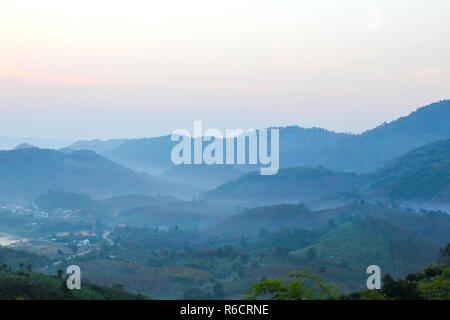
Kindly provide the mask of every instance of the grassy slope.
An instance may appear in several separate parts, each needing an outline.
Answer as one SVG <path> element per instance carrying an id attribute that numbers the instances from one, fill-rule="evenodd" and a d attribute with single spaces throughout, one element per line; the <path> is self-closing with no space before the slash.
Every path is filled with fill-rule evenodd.
<path id="1" fill-rule="evenodd" d="M 82 300 L 86 299 L 91 300 L 110 300 L 142 299 L 144 296 L 131 293 L 125 291 L 119 287 L 115 287 L 109 288 L 96 285 L 86 284 L 82 284 L 81 290 L 68 290 L 64 281 L 55 276 L 46 275 L 37 273 L 0 269 L 0 299 L 3 300 L 25 299 L 36 300 L 48 299 L 53 300 Z"/>

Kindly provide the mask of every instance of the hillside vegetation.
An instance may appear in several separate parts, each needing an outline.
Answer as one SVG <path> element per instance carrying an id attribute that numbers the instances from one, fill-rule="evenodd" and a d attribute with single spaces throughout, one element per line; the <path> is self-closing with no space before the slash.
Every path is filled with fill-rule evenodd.
<path id="1" fill-rule="evenodd" d="M 316 166 L 320 165 L 335 170 L 365 173 L 373 171 L 400 155 L 413 149 L 438 140 L 450 138 L 450 100 L 444 100 L 419 108 L 408 115 L 359 134 L 338 133 L 319 128 L 304 128 L 296 126 L 284 127 L 277 127 L 280 131 L 280 167 Z M 129 167 L 154 173 L 161 174 L 172 167 L 170 156 L 171 149 L 177 143 L 171 141 L 169 135 L 160 137 L 139 139 L 123 140 L 114 147 L 115 140 L 102 142 L 93 141 L 89 144 L 85 142 L 80 142 L 70 146 L 92 148 L 112 160 Z"/>
<path id="2" fill-rule="evenodd" d="M 100 196 L 114 195 L 128 193 L 136 193 L 151 194 L 184 192 L 189 189 L 181 185 L 165 181 L 159 178 L 136 172 L 113 162 L 91 151 L 78 151 L 67 154 L 48 149 L 28 148 L 8 151 L 0 151 L 0 199 L 33 199 L 39 195 L 46 192 L 50 189 L 90 194 Z"/>
<path id="3" fill-rule="evenodd" d="M 251 172 L 237 179 L 224 184 L 213 190 L 203 193 L 200 198 L 206 200 L 228 202 L 243 206 L 253 206 L 282 203 L 315 202 L 326 200 L 350 200 L 369 198 L 376 200 L 407 200 L 445 202 L 450 201 L 450 138 L 429 144 L 413 150 L 393 160 L 373 173 L 361 175 L 350 173 L 338 172 L 320 167 L 314 168 L 282 168 L 276 176 L 262 176 L 257 172 Z"/>
<path id="4" fill-rule="evenodd" d="M 326 195 L 341 192 L 358 190 L 363 184 L 365 179 L 355 174 L 351 173 L 338 172 L 320 167 L 315 168 L 288 168 L 280 169 L 277 175 L 269 176 L 263 176 L 256 172 L 249 173 L 235 180 L 229 182 L 215 189 L 202 194 L 201 199 L 212 201 L 231 201 L 244 206 L 265 205 L 279 203 L 296 203 L 304 201 L 318 200 Z"/>
<path id="5" fill-rule="evenodd" d="M 52 276 L 33 272 L 9 270 L 3 267 L 0 271 L 0 300 L 130 300 L 145 299 L 145 295 L 135 294 L 127 292 L 120 287 L 106 287 L 90 284 L 83 284 L 81 290 L 68 290 L 65 279 L 61 279 L 56 276 Z"/>
<path id="6" fill-rule="evenodd" d="M 450 139 L 447 140 L 439 141 L 411 151 L 403 155 L 384 166 L 375 172 L 370 178 L 371 182 L 369 188 L 374 194 L 381 195 L 395 199 L 404 199 L 413 200 L 418 199 L 423 200 L 450 201 Z"/>

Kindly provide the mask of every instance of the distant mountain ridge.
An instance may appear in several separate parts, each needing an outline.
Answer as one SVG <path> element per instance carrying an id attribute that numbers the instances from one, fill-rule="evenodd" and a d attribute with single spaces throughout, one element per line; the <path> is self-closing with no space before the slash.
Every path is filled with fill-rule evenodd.
<path id="1" fill-rule="evenodd" d="M 29 144 L 41 148 L 45 148 L 58 149 L 64 147 L 73 142 L 72 140 L 67 139 L 45 138 L 33 138 L 27 137 L 23 138 L 9 137 L 0 137 L 0 149 L 5 150 L 10 150 L 23 143 Z"/>
<path id="2" fill-rule="evenodd" d="M 400 155 L 413 149 L 438 140 L 450 138 L 450 100 L 444 100 L 419 108 L 408 115 L 359 134 L 338 133 L 318 128 L 303 128 L 295 126 L 285 127 L 279 127 L 280 133 L 280 167 L 321 166 L 335 170 L 361 173 L 365 173 L 373 171 Z M 77 148 L 90 148 L 110 159 L 131 168 L 140 170 L 159 175 L 173 167 L 170 157 L 171 148 L 177 143 L 170 140 L 170 135 L 160 137 L 124 140 L 115 140 L 100 142 L 91 142 L 88 146 L 83 142 L 76 142 Z M 240 167 L 242 171 L 246 167 Z"/>
<path id="3" fill-rule="evenodd" d="M 80 140 L 66 147 L 73 150 L 86 150 L 93 151 L 99 154 L 102 154 L 121 145 L 121 144 L 129 140 L 127 139 L 115 139 L 105 140 L 96 139 L 92 140 Z"/>
<path id="4" fill-rule="evenodd" d="M 36 146 L 26 143 L 22 143 L 18 145 L 14 148 L 12 149 L 15 150 L 23 149 L 32 148 L 37 148 Z"/>
<path id="5" fill-rule="evenodd" d="M 371 130 L 369 130 L 359 135 L 353 135 L 324 150 L 316 154 L 316 162 L 331 169 L 357 172 L 361 173 L 373 171 L 400 155 L 413 149 L 435 141 L 450 138 L 450 100 L 443 100 L 418 109 L 407 116 L 398 119 L 389 123 L 385 123 Z"/>
<path id="6" fill-rule="evenodd" d="M 200 195 L 199 198 L 207 201 L 222 202 L 228 202 L 243 206 L 252 206 L 289 203 L 320 201 L 333 195 L 345 197 L 350 201 L 360 199 L 416 201 L 450 202 L 450 138 L 417 148 L 393 160 L 376 171 L 369 174 L 358 174 L 336 171 L 319 167 L 301 168 L 282 168 L 276 176 L 261 176 L 256 172 L 252 172 Z"/>
<path id="7" fill-rule="evenodd" d="M 166 170 L 173 166 L 171 159 L 171 153 L 172 147 L 177 143 L 170 140 L 170 135 L 160 137 L 152 138 L 131 139 L 104 153 L 104 156 L 117 162 L 134 169 L 141 170 L 154 174 L 161 174 Z"/>
<path id="8" fill-rule="evenodd" d="M 84 193 L 97 196 L 108 196 L 128 193 L 155 194 L 181 193 L 190 191 L 185 185 L 169 182 L 157 177 L 135 172 L 121 165 L 115 163 L 91 151 L 78 151 L 71 153 L 63 153 L 49 149 L 27 148 L 11 151 L 0 151 L 0 199 L 32 199 L 50 189 L 57 190 Z"/>

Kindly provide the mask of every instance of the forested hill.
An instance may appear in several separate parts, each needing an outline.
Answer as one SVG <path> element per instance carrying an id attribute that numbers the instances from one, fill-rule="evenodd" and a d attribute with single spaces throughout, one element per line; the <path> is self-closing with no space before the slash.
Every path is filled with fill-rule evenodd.
<path id="1" fill-rule="evenodd" d="M 385 123 L 373 129 L 367 131 L 359 135 L 352 135 L 314 154 L 313 163 L 306 163 L 291 161 L 286 164 L 293 166 L 304 165 L 321 165 L 336 170 L 340 170 L 356 172 L 369 172 L 375 170 L 395 158 L 413 149 L 436 141 L 450 138 L 450 100 L 443 100 L 420 108 L 406 116 L 397 119 L 389 123 Z M 292 156 L 297 156 L 297 160 L 304 157 L 293 152 Z M 280 159 L 281 165 L 285 165 L 286 157 Z"/>
<path id="2" fill-rule="evenodd" d="M 443 100 L 421 107 L 407 115 L 383 124 L 359 134 L 338 133 L 319 128 L 303 128 L 298 126 L 278 127 L 280 131 L 280 167 L 316 166 L 321 165 L 331 169 L 362 173 L 373 171 L 400 155 L 413 149 L 438 140 L 450 138 L 450 100 Z M 110 159 L 129 167 L 145 170 L 151 173 L 162 173 L 173 165 L 170 159 L 170 152 L 176 142 L 170 141 L 170 135 L 160 137 L 118 141 L 114 140 L 101 142 L 95 141 L 73 144 L 70 148 L 89 148 L 95 150 Z M 301 122 L 301 119 L 293 119 L 294 122 Z M 182 176 L 186 174 L 177 172 Z"/>
<path id="3" fill-rule="evenodd" d="M 450 139 L 433 143 L 409 152 L 389 163 L 370 176 L 370 192 L 379 195 L 384 195 L 390 198 L 398 199 L 448 201 L 450 200 Z"/>
<path id="4" fill-rule="evenodd" d="M 144 295 L 130 293 L 124 290 L 120 286 L 110 287 L 106 287 L 90 284 L 82 284 L 81 290 L 67 290 L 66 279 L 55 276 L 26 271 L 9 270 L 7 266 L 3 266 L 0 270 L 0 300 L 129 300 L 146 299 Z"/>
<path id="5" fill-rule="evenodd" d="M 99 196 L 117 195 L 129 193 L 151 194 L 155 195 L 159 193 L 170 194 L 185 191 L 184 185 L 166 181 L 160 178 L 136 172 L 113 162 L 91 151 L 76 151 L 68 154 L 49 149 L 28 148 L 8 151 L 0 151 L 0 199 L 14 200 L 22 198 L 31 199 L 51 189 L 56 190 L 84 193 Z"/>
<path id="6" fill-rule="evenodd" d="M 342 192 L 358 190 L 364 183 L 363 178 L 353 173 L 338 172 L 320 167 L 314 168 L 284 168 L 279 170 L 278 174 L 271 176 L 263 176 L 256 172 L 252 172 L 245 175 L 238 179 L 231 181 L 201 195 L 201 199 L 212 201 L 229 201 L 248 206 L 276 204 L 283 203 L 297 203 L 306 201 L 317 200 L 327 195 Z"/>

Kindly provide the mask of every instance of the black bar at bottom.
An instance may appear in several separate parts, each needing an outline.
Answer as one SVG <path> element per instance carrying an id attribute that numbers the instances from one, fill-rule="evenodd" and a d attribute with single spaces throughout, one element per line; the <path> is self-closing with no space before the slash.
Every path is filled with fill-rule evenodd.
<path id="1" fill-rule="evenodd" d="M 187 301 L 179 300 L 150 300 L 146 301 L 4 301 L 0 301 L 0 309 L 4 312 L 10 308 L 16 317 L 24 311 L 30 312 L 30 307 L 35 312 L 43 316 L 51 315 L 53 308 L 61 310 L 65 309 L 72 315 L 84 316 L 87 312 L 90 318 L 95 315 L 103 316 L 108 312 L 126 320 L 130 320 L 138 314 L 140 319 L 173 319 L 177 320 L 206 319 L 253 319 L 257 320 L 317 318 L 321 316 L 340 315 L 350 318 L 354 317 L 359 319 L 369 317 L 378 317 L 382 319 L 393 309 L 398 309 L 403 316 L 433 310 L 433 313 L 441 311 L 445 314 L 450 310 L 450 300 L 444 301 L 347 301 L 343 300 L 337 301 L 259 301 L 243 300 L 201 300 Z M 58 319 L 64 318 L 60 312 Z"/>

